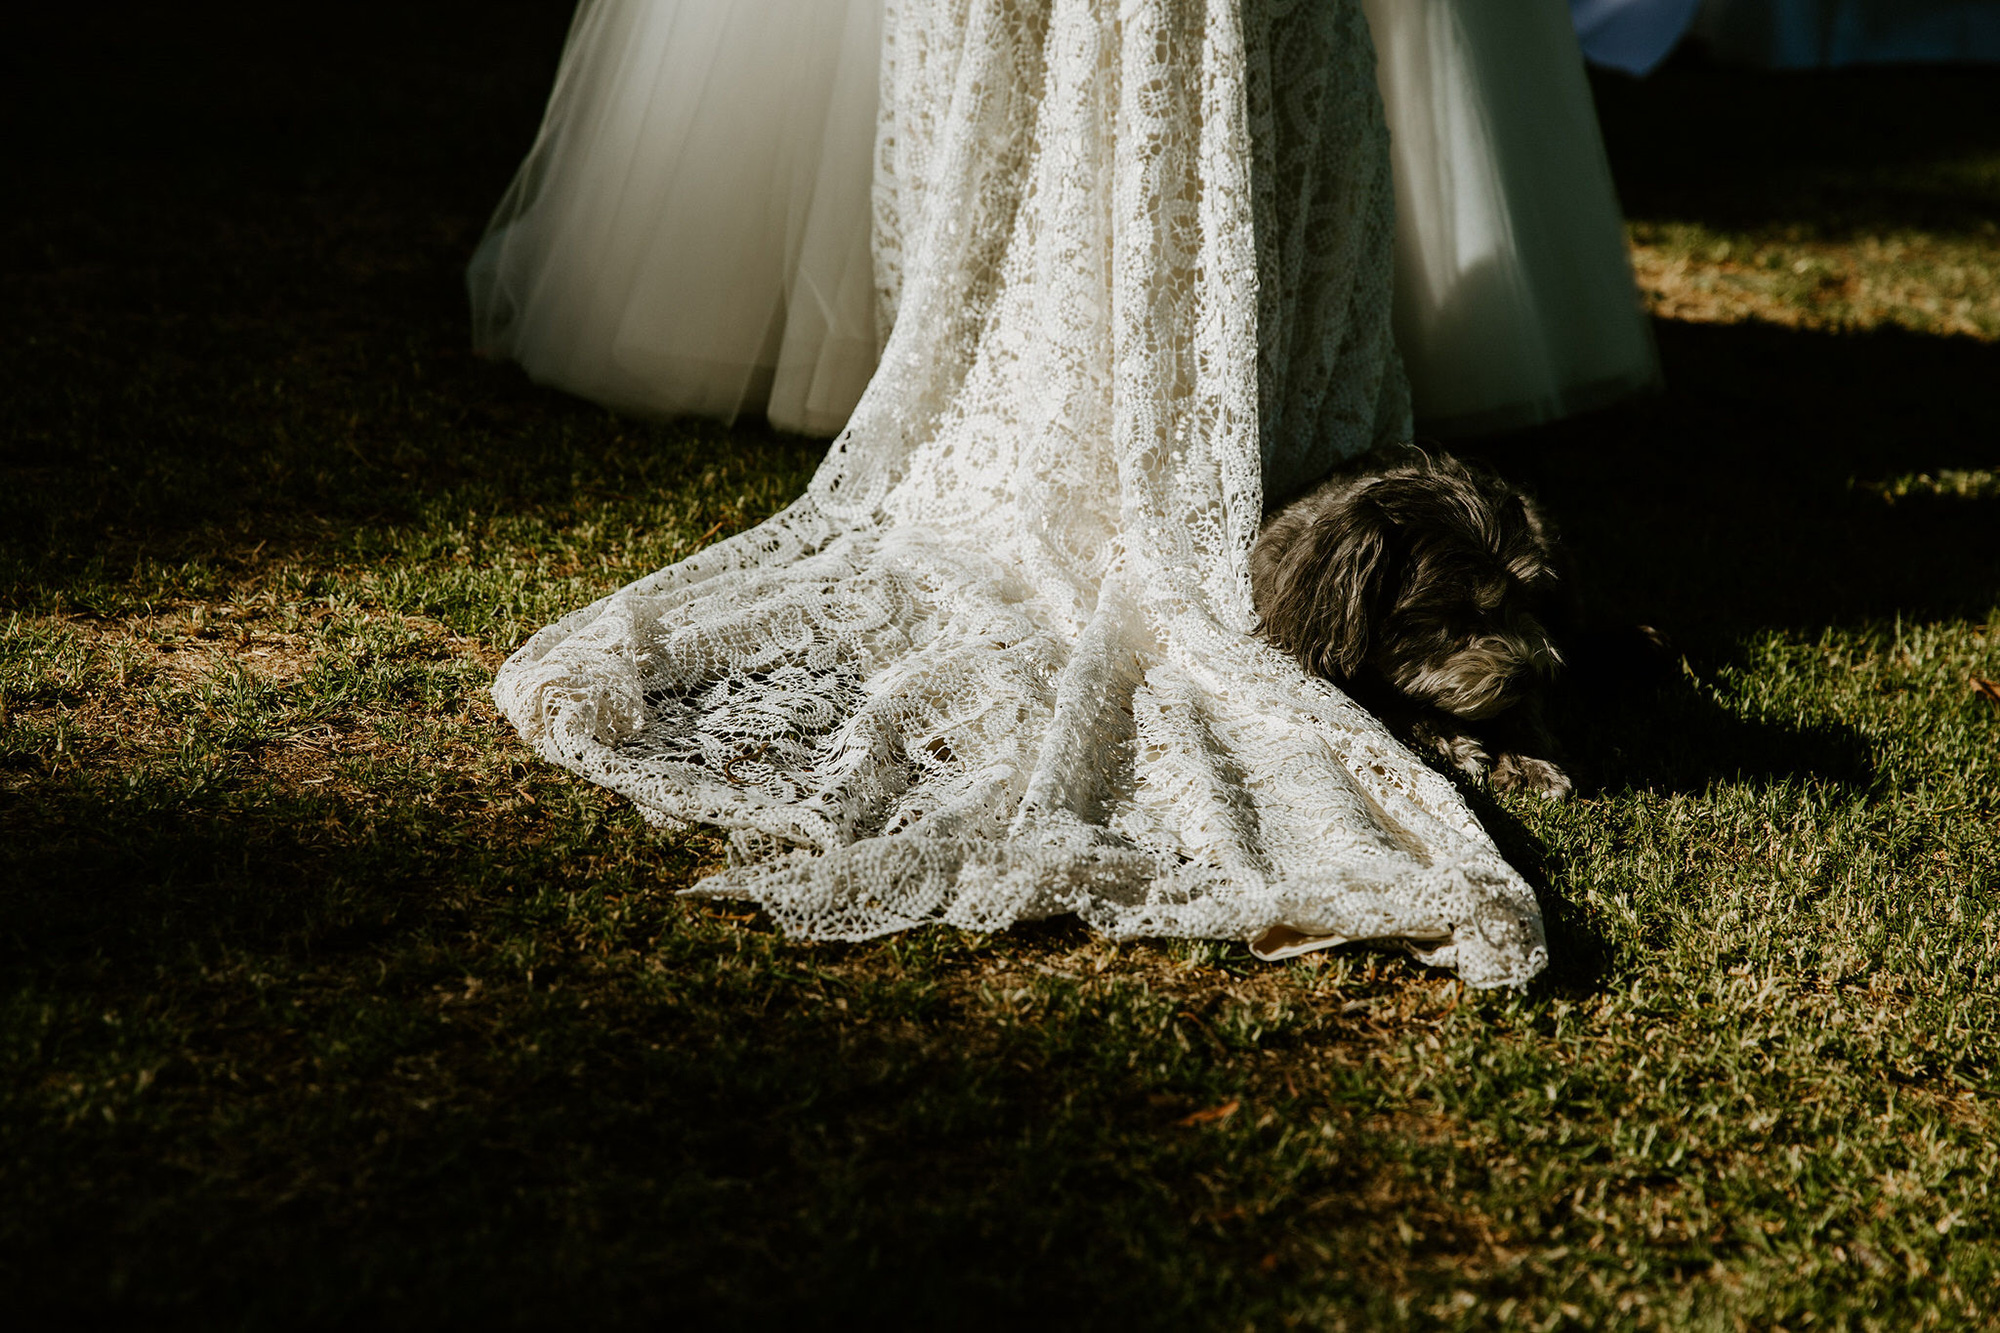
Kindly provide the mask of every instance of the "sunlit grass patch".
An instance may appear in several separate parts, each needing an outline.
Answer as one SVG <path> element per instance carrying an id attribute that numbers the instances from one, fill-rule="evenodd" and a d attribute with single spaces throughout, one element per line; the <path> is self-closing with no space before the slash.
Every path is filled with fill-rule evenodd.
<path id="1" fill-rule="evenodd" d="M 1985 469 L 1963 469 L 1941 468 L 1934 472 L 1905 473 L 1879 482 L 1861 483 L 1862 487 L 1890 502 L 1915 497 L 1955 500 L 1987 500 L 2000 498 L 2000 471 Z"/>
<path id="2" fill-rule="evenodd" d="M 1789 327 L 1842 331 L 1890 326 L 1922 332 L 1993 340 L 2000 335 L 2000 229 L 1972 238 L 1898 232 L 1834 241 L 1796 232 L 1740 232 L 1691 223 L 1639 223 L 1631 227 L 1634 264 L 1649 310 L 1658 318 L 1704 323 L 1757 320 Z"/>

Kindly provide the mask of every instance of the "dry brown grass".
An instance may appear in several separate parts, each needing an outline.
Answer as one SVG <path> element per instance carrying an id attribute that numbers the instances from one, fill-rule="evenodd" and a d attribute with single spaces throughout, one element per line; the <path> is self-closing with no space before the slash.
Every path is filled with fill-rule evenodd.
<path id="1" fill-rule="evenodd" d="M 1728 324 L 1757 321 L 1787 328 L 1840 332 L 1895 327 L 1986 341 L 2000 340 L 2000 270 L 1993 261 L 1994 244 L 1927 237 L 1866 237 L 1857 242 L 1756 239 L 1689 225 L 1667 226 L 1635 225 L 1632 255 L 1643 296 L 1655 317 L 1685 323 Z"/>

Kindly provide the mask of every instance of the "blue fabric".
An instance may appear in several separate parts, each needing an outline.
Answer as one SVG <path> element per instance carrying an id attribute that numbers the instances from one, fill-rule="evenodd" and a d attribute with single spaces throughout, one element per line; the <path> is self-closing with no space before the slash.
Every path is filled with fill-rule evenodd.
<path id="1" fill-rule="evenodd" d="M 1570 0 L 1571 15 L 1585 58 L 1592 63 L 1644 76 L 1665 59 L 1688 29 L 1694 18 L 1701 0 Z"/>

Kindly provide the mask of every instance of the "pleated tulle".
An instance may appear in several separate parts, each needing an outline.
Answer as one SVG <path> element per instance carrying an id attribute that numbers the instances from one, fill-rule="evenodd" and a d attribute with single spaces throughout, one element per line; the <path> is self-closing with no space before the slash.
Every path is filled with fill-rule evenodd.
<path id="1" fill-rule="evenodd" d="M 828 435 L 842 427 L 873 370 L 880 346 L 870 241 L 881 0 L 584 0 L 576 14 L 541 131 L 477 251 L 468 276 L 479 350 L 519 360 L 536 379 L 627 411 L 721 416 L 765 410 L 782 427 Z"/>
<path id="2" fill-rule="evenodd" d="M 1656 354 L 1632 276 L 1619 210 L 1567 8 L 1551 0 L 1499 5 L 1472 0 L 1364 0 L 1377 47 L 1378 72 L 1390 126 L 1397 195 L 1396 335 L 1410 379 L 1419 430 L 1449 436 L 1526 426 L 1595 408 L 1653 387 L 1660 379 Z"/>

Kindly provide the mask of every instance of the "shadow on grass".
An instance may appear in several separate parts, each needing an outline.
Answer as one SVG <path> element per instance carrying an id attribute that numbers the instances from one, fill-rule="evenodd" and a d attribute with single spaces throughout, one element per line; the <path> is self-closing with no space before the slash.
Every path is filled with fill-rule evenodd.
<path id="1" fill-rule="evenodd" d="M 1190 1127 L 1179 1119 L 1240 1087 L 1219 1056 L 1167 1026 L 1135 1032 L 1133 1009 L 1053 992 L 1038 1018 L 1010 1024 L 960 1006 L 934 973 L 826 968 L 818 951 L 785 951 L 661 897 L 644 864 L 613 872 L 643 908 L 619 936 L 591 938 L 575 902 L 607 888 L 591 859 L 560 842 L 537 845 L 515 826 L 353 826 L 360 814 L 332 800 L 252 797 L 166 808 L 74 787 L 49 791 L 0 865 L 12 1014 L 1 1056 L 7 1129 L 0 1272 L 29 1312 L 164 1322 L 320 1323 L 358 1317 L 391 1325 L 696 1319 L 718 1325 L 894 1319 L 1011 1328 L 1031 1311 L 1065 1310 L 1065 1326 L 1173 1325 L 1217 1299 L 1244 1311 L 1278 1299 L 1300 1260 L 1283 1214 L 1235 1209 L 1211 1184 L 1278 1148 L 1287 1125 Z M 1378 1186 L 1389 1131 L 1335 1121 L 1339 1151 L 1293 1162 L 1287 1180 L 1238 1183 L 1313 1209 L 1318 1229 L 1351 1239 L 1355 1253 L 1314 1259 L 1314 1280 L 1367 1268 L 1409 1203 Z M 1418 1258 L 1477 1247 L 1440 1216 Z"/>
<path id="2" fill-rule="evenodd" d="M 324 548 L 357 532 L 421 523 L 433 506 L 564 521 L 609 496 L 636 499 L 681 487 L 719 460 L 748 473 L 797 474 L 821 448 L 757 429 L 623 421 L 471 355 L 462 271 L 482 225 L 535 132 L 573 3 L 557 0 L 391 5 L 365 0 L 335 16 L 223 3 L 184 13 L 120 2 L 74 13 L 36 13 L 11 92 L 34 111 L 37 133 L 21 136 L 20 171 L 37 206 L 11 215 L 0 311 L 19 334 L 0 366 L 11 446 L 0 455 L 0 596 L 46 601 L 94 560 L 125 572 L 142 556 L 174 563 L 226 550 Z"/>
<path id="3" fill-rule="evenodd" d="M 1867 791 L 1876 777 L 1871 748 L 1858 732 L 1839 723 L 1799 728 L 1741 719 L 1686 680 L 1639 689 L 1621 698 L 1568 695 L 1551 710 L 1551 722 L 1564 744 L 1565 761 L 1582 800 L 1640 792 L 1700 796 L 1720 782 L 1765 787 L 1804 782 L 1857 795 Z M 1597 993 L 1609 980 L 1618 962 L 1618 950 L 1591 914 L 1563 894 L 1564 854 L 1544 841 L 1488 791 L 1455 783 L 1502 853 L 1534 889 L 1543 909 L 1550 949 L 1550 970 L 1540 984 L 1572 997 Z"/>
<path id="4" fill-rule="evenodd" d="M 1621 200 L 1629 215 L 1648 219 L 1697 221 L 1720 227 L 1781 227 L 1828 239 L 1912 227 L 1979 234 L 1992 224 L 1996 188 L 2000 190 L 2000 73 L 1989 68 L 1920 66 L 1776 72 L 1710 62 L 1693 43 L 1645 81 L 1598 70 L 1592 86 Z"/>
<path id="5" fill-rule="evenodd" d="M 1768 631 L 1815 632 L 1826 625 L 1985 615 L 2000 585 L 2000 502 L 1990 498 L 1889 502 L 1870 485 L 1908 474 L 2000 466 L 2000 401 L 1976 388 L 2000 376 L 2000 345 L 1903 333 L 1825 334 L 1755 325 L 1662 324 L 1656 325 L 1670 388 L 1664 398 L 1488 443 L 1483 453 L 1541 494 L 1574 550 L 1591 614 L 1602 625 L 1651 623 L 1687 650 L 1698 668 L 1728 656 L 1743 639 Z"/>

